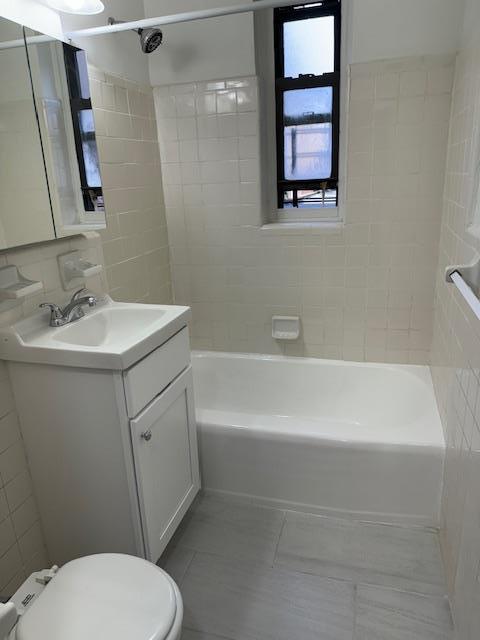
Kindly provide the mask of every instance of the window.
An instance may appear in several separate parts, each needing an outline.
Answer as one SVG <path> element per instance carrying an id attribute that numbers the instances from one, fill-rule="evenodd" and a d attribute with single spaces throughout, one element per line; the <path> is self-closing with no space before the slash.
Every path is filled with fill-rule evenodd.
<path id="1" fill-rule="evenodd" d="M 339 129 L 340 113 L 340 0 L 325 0 L 321 2 L 274 9 L 275 45 L 276 144 L 277 150 L 277 193 L 279 209 L 300 208 L 305 209 L 332 208 L 338 205 Z"/>
<path id="2" fill-rule="evenodd" d="M 76 152 L 79 170 L 81 187 L 85 211 L 95 211 L 104 210 L 104 206 L 94 122 L 90 93 L 87 64 L 85 52 L 70 45 L 63 44 L 64 56 L 71 110 Z"/>

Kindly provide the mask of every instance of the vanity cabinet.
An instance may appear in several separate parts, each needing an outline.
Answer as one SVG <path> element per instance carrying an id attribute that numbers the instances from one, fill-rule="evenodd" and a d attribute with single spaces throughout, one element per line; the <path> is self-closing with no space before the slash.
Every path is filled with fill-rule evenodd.
<path id="1" fill-rule="evenodd" d="M 135 554 L 156 562 L 198 491 L 200 486 L 188 328 L 184 326 L 145 356 L 123 371 L 37 363 L 9 362 L 9 368 L 34 486 L 51 561 L 60 564 L 80 556 L 104 552 L 115 552 Z"/>
<path id="2" fill-rule="evenodd" d="M 143 530 L 145 534 L 146 555 L 151 559 L 159 557 L 178 524 L 177 514 L 179 505 L 184 504 L 186 499 L 190 503 L 198 488 L 198 470 L 196 454 L 196 446 L 193 452 L 190 444 L 195 438 L 192 374 L 190 368 L 183 373 L 158 397 L 131 421 L 131 435 Z"/>

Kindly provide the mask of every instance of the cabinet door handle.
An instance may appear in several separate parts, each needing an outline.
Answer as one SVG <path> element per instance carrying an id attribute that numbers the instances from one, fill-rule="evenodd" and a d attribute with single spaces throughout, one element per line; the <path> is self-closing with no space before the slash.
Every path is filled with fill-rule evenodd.
<path id="1" fill-rule="evenodd" d="M 144 431 L 146 432 L 141 433 L 141 438 L 148 442 L 149 441 L 150 441 L 152 437 L 152 433 L 151 430 Z"/>

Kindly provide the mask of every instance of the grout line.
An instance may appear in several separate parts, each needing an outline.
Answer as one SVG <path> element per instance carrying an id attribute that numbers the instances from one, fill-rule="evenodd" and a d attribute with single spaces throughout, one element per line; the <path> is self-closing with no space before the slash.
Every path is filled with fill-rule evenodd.
<path id="1" fill-rule="evenodd" d="M 355 581 L 352 585 L 353 587 L 353 623 L 352 636 L 352 640 L 355 640 L 357 633 L 356 635 L 357 619 L 357 601 L 358 589 L 358 585 Z"/>
<path id="2" fill-rule="evenodd" d="M 179 582 L 180 582 L 179 587 L 182 586 L 183 583 L 192 564 L 197 554 L 197 552 L 193 550 L 191 550 L 192 552 L 192 556 L 185 569 L 183 573 Z M 187 549 L 189 548 L 185 547 L 183 548 Z"/>
<path id="3" fill-rule="evenodd" d="M 275 566 L 278 550 L 281 538 L 285 527 L 287 515 L 287 511 L 283 511 L 283 518 L 274 551 L 273 558 L 272 567 L 274 567 Z"/>

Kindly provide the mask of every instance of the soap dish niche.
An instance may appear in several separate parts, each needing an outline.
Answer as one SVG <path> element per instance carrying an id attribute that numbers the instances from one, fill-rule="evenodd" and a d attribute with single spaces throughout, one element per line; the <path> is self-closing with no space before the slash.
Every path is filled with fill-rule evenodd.
<path id="1" fill-rule="evenodd" d="M 86 279 L 92 277 L 101 273 L 103 269 L 102 265 L 92 263 L 82 256 L 80 251 L 73 251 L 60 255 L 57 258 L 61 280 L 64 290 L 70 290 L 80 286 L 84 283 Z"/>
<path id="2" fill-rule="evenodd" d="M 0 303 L 15 303 L 12 306 L 16 303 L 20 303 L 23 299 L 42 291 L 43 287 L 43 282 L 31 280 L 22 275 L 16 265 L 9 265 L 4 267 L 0 268 Z"/>
<path id="3" fill-rule="evenodd" d="M 293 341 L 298 339 L 300 335 L 300 318 L 297 316 L 272 316 L 272 337 L 277 340 L 284 341 Z"/>

